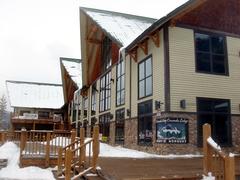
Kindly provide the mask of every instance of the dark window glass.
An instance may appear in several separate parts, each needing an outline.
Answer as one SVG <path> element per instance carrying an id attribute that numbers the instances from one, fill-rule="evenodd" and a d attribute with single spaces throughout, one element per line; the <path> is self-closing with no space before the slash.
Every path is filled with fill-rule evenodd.
<path id="1" fill-rule="evenodd" d="M 117 110 L 116 113 L 116 123 L 115 138 L 115 143 L 118 144 L 124 144 L 124 123 L 125 113 L 125 109 L 119 109 L 121 110 Z"/>
<path id="2" fill-rule="evenodd" d="M 202 147 L 202 140 L 203 136 L 202 131 L 202 126 L 206 123 L 210 124 L 212 129 L 212 135 L 215 141 L 219 144 L 223 146 L 230 146 L 232 142 L 231 141 L 231 121 L 230 106 L 230 102 L 229 100 L 217 99 L 201 98 L 197 98 L 198 129 L 198 145 Z"/>
<path id="3" fill-rule="evenodd" d="M 110 109 L 111 102 L 110 104 L 111 96 L 111 72 L 109 72 L 105 74 L 100 80 L 100 98 L 99 102 L 100 108 L 100 112 L 105 111 Z"/>
<path id="4" fill-rule="evenodd" d="M 140 63 L 138 67 L 138 94 L 139 98 L 141 98 L 152 95 L 152 58 L 150 57 Z"/>
<path id="5" fill-rule="evenodd" d="M 88 104 L 88 99 L 89 98 L 85 97 L 83 103 L 84 114 L 84 118 L 88 117 L 87 116 Z"/>
<path id="6" fill-rule="evenodd" d="M 101 135 L 102 133 L 102 137 L 107 138 L 107 141 L 110 133 L 110 114 L 108 114 L 110 113 L 99 116 L 99 129 L 100 127 L 99 131 Z"/>
<path id="7" fill-rule="evenodd" d="M 138 144 L 141 145 L 152 145 L 152 134 L 153 136 L 152 129 L 152 100 L 151 100 L 149 101 L 148 101 L 141 103 L 138 104 Z"/>
<path id="8" fill-rule="evenodd" d="M 125 64 L 123 60 L 121 60 L 117 65 L 117 74 L 116 81 L 117 79 L 116 95 L 116 105 L 119 106 L 124 104 L 125 102 L 125 70 L 124 66 Z"/>
<path id="9" fill-rule="evenodd" d="M 96 95 L 97 91 L 96 88 L 96 84 L 93 84 L 92 89 L 91 104 L 91 115 L 95 115 L 96 113 Z"/>
<path id="10" fill-rule="evenodd" d="M 112 61 L 111 57 L 112 41 L 106 36 L 103 41 L 102 46 L 102 56 L 103 68 L 103 72 L 107 71 L 111 66 L 111 61 Z"/>
<path id="11" fill-rule="evenodd" d="M 38 118 L 41 119 L 48 119 L 50 114 L 49 112 L 43 111 L 39 111 L 38 114 Z"/>
<path id="12" fill-rule="evenodd" d="M 226 50 L 225 43 L 225 38 L 220 36 L 214 35 L 208 35 L 200 33 L 195 33 L 196 56 L 196 67 L 197 71 L 202 72 L 208 73 L 225 75 L 228 71 L 227 60 Z"/>

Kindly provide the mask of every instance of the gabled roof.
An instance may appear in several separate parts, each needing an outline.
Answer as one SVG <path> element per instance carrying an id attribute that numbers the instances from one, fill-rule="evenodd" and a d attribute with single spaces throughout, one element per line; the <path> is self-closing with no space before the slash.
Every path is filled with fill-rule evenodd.
<path id="1" fill-rule="evenodd" d="M 62 85 L 58 84 L 39 83 L 33 82 L 11 81 L 6 81 L 6 84 L 11 107 L 18 107 L 33 108 L 60 109 L 64 104 Z"/>
<path id="2" fill-rule="evenodd" d="M 146 29 L 150 26 L 151 26 L 154 21 L 156 21 L 156 19 L 149 18 L 126 14 L 115 12 L 108 11 L 81 7 L 80 10 L 82 11 L 94 21 L 105 33 L 109 35 L 109 37 L 121 46 L 126 46 L 130 43 Z"/>
<path id="3" fill-rule="evenodd" d="M 188 0 L 188 1 L 175 9 L 169 13 L 165 16 L 156 21 L 150 26 L 142 33 L 131 42 L 126 48 L 127 51 L 131 49 L 136 44 L 143 39 L 150 33 L 161 27 L 170 20 L 179 14 L 183 12 L 188 8 L 192 6 L 196 3 L 198 2 L 202 3 L 208 0 Z"/>
<path id="4" fill-rule="evenodd" d="M 64 58 L 60 58 L 61 63 L 65 69 L 72 80 L 78 88 L 81 88 L 82 86 L 82 61 L 79 59 Z"/>

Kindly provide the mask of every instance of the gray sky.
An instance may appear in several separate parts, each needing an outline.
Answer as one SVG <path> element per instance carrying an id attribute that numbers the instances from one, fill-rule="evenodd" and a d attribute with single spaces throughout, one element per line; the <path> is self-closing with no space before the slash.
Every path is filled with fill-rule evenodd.
<path id="1" fill-rule="evenodd" d="M 59 57 L 81 58 L 80 51 L 80 47 L 79 6 L 103 9 L 144 16 L 156 18 L 160 18 L 161 17 L 188 0 L 150 0 L 146 1 L 140 0 L 123 0 L 119 1 L 115 0 L 20 0 L 0 0 L 0 94 L 5 93 L 6 95 L 5 80 L 12 80 L 29 81 L 53 83 L 61 83 Z"/>

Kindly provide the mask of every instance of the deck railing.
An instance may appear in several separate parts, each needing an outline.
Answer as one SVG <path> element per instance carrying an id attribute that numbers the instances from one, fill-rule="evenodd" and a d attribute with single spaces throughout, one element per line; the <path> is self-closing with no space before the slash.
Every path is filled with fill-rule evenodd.
<path id="1" fill-rule="evenodd" d="M 86 173 L 92 170 L 96 171 L 97 162 L 99 153 L 99 127 L 95 125 L 93 132 L 93 136 L 94 137 L 85 139 L 84 136 L 85 136 L 85 132 L 84 128 L 80 128 L 80 138 L 78 138 L 73 142 L 67 146 L 63 148 L 59 147 L 58 166 L 58 176 L 64 176 L 65 180 L 73 180 L 77 179 L 82 176 Z M 88 157 L 86 153 L 86 148 L 88 147 L 89 148 L 88 155 Z"/>
<path id="2" fill-rule="evenodd" d="M 235 180 L 235 165 L 234 156 L 230 154 L 227 154 L 221 150 L 221 147 L 217 145 L 218 144 L 214 142 L 211 137 L 211 127 L 209 124 L 205 124 L 204 126 L 203 124 L 203 154 L 204 152 L 203 166 L 204 174 L 206 175 L 210 172 L 215 176 L 216 180 Z"/>

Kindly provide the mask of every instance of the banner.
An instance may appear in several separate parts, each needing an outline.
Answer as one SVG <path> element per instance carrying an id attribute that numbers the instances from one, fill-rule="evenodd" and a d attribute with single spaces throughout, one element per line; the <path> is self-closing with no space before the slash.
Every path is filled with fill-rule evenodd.
<path id="1" fill-rule="evenodd" d="M 173 118 L 169 117 L 169 118 L 158 119 L 158 120 L 156 123 L 156 142 L 160 143 L 173 144 L 183 144 L 188 143 L 188 119 L 184 118 Z"/>

